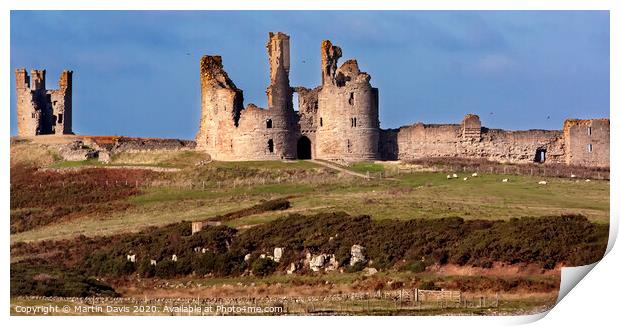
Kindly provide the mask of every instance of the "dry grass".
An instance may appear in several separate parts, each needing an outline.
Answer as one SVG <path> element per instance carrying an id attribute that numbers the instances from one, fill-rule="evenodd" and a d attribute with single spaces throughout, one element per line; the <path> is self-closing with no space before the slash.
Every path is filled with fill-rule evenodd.
<path id="1" fill-rule="evenodd" d="M 26 141 L 14 142 L 12 141 L 10 148 L 10 163 L 11 167 L 18 165 L 31 165 L 39 167 L 50 165 L 60 159 L 58 152 L 54 148 L 43 145 L 30 143 Z"/>

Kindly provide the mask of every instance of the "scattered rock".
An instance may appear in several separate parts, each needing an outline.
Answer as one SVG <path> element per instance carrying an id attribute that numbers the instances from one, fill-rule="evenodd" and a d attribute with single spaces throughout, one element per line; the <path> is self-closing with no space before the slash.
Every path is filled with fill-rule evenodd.
<path id="1" fill-rule="evenodd" d="M 273 259 L 275 262 L 279 262 L 281 260 L 283 253 L 283 248 L 277 247 L 274 250 Z"/>
<path id="2" fill-rule="evenodd" d="M 365 269 L 363 270 L 366 276 L 371 276 L 379 272 L 377 270 L 376 268 L 372 268 L 366 267 L 367 268 L 363 268 Z"/>
<path id="3" fill-rule="evenodd" d="M 363 253 L 365 249 L 365 248 L 361 246 L 356 244 L 351 247 L 351 254 L 350 265 L 352 266 L 358 263 L 365 263 L 366 259 Z"/>

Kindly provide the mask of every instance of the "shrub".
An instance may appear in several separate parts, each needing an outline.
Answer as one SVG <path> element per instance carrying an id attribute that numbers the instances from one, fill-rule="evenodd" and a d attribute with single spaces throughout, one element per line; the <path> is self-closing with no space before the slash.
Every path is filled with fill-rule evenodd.
<path id="1" fill-rule="evenodd" d="M 177 275 L 176 264 L 177 266 L 176 262 L 169 260 L 164 260 L 159 262 L 158 262 L 156 266 L 155 267 L 155 276 L 161 278 L 168 278 L 173 277 Z"/>
<path id="2" fill-rule="evenodd" d="M 254 260 L 251 265 L 251 270 L 253 274 L 254 275 L 263 277 L 271 274 L 275 271 L 277 264 L 277 263 L 271 259 L 263 258 L 257 258 L 259 259 Z"/>
<path id="3" fill-rule="evenodd" d="M 415 273 L 420 273 L 425 271 L 426 267 L 426 263 L 420 260 L 413 260 L 402 266 L 401 270 L 408 271 Z"/>

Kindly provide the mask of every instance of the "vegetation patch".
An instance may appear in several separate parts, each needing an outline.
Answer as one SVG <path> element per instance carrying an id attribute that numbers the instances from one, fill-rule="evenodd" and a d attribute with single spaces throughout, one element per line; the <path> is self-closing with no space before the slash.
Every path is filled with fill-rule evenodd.
<path id="1" fill-rule="evenodd" d="M 60 268 L 37 260 L 31 260 L 11 264 L 10 271 L 10 290 L 11 296 L 45 296 L 74 297 L 116 297 L 120 295 L 109 285 L 92 277 L 85 276 L 78 272 Z"/>
<path id="2" fill-rule="evenodd" d="M 91 275 L 99 277 L 121 277 L 135 274 L 145 277 L 173 278 L 189 275 L 227 277 L 251 274 L 262 277 L 277 271 L 283 272 L 291 263 L 303 260 L 308 252 L 315 254 L 334 254 L 341 267 L 349 265 L 350 249 L 353 244 L 362 244 L 369 267 L 385 270 L 398 269 L 415 273 L 424 272 L 427 266 L 449 264 L 490 267 L 494 261 L 512 264 L 535 264 L 550 269 L 560 263 L 566 266 L 587 264 L 600 260 L 606 248 L 608 226 L 589 222 L 584 216 L 570 216 L 512 219 L 508 221 L 466 220 L 459 218 L 372 221 L 369 216 L 351 216 L 343 213 L 309 215 L 291 215 L 241 232 L 225 226 L 209 226 L 192 235 L 190 223 L 184 222 L 156 228 L 151 228 L 138 233 L 110 237 L 104 246 L 91 245 L 93 250 L 82 251 L 79 256 L 58 251 L 55 258 L 50 256 L 46 262 L 61 268 L 67 254 L 80 275 Z M 275 247 L 284 248 L 284 254 L 278 263 L 270 258 Z M 34 249 L 27 245 L 15 245 L 12 254 Z M 357 272 L 361 268 L 350 268 L 347 272 Z M 311 273 L 306 268 L 296 273 Z M 75 247 L 81 243 L 76 239 Z"/>
<path id="3" fill-rule="evenodd" d="M 124 210 L 129 204 L 120 201 L 130 196 L 138 194 L 140 190 L 135 184 L 153 176 L 154 172 L 142 170 L 124 169 L 86 169 L 62 172 L 50 171 L 38 171 L 34 166 L 19 165 L 11 168 L 10 172 L 11 178 L 10 202 L 11 212 L 11 233 L 21 232 L 69 218 L 73 216 L 97 213 L 103 213 L 108 214 L 113 211 Z"/>
<path id="4" fill-rule="evenodd" d="M 288 199 L 284 198 L 279 199 L 271 200 L 264 201 L 254 206 L 214 217 L 209 219 L 211 221 L 228 221 L 239 218 L 243 217 L 262 213 L 270 211 L 285 210 L 290 208 L 290 203 Z"/>

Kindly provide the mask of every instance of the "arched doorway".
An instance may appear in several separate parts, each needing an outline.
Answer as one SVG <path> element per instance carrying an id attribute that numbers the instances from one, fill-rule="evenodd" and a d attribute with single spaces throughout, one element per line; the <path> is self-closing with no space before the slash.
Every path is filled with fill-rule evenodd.
<path id="1" fill-rule="evenodd" d="M 305 136 L 301 136 L 303 137 L 300 137 L 297 143 L 297 158 L 301 160 L 311 159 L 312 158 L 311 147 L 311 142 L 309 138 Z"/>

